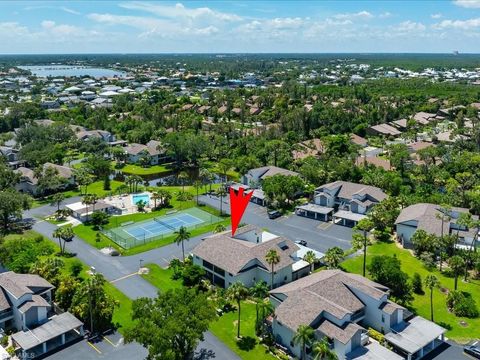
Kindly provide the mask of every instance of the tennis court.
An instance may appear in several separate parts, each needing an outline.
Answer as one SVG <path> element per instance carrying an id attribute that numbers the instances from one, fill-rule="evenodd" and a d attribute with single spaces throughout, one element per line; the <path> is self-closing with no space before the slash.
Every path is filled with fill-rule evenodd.
<path id="1" fill-rule="evenodd" d="M 191 208 L 182 211 L 167 215 L 146 220 L 141 222 L 124 224 L 116 228 L 104 231 L 104 234 L 110 238 L 119 245 L 126 249 L 159 239 L 172 234 L 183 226 L 188 229 L 192 229 L 210 224 L 216 223 L 222 221 L 222 219 L 200 209 L 196 208 Z"/>

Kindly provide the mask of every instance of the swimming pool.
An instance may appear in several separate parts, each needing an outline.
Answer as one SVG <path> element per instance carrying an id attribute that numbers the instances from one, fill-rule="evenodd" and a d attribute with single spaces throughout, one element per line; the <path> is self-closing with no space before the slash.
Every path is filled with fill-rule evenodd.
<path id="1" fill-rule="evenodd" d="M 135 206 L 138 202 L 143 201 L 148 205 L 149 205 L 150 201 L 150 195 L 148 194 L 135 194 L 133 195 L 132 196 L 132 202 Z"/>

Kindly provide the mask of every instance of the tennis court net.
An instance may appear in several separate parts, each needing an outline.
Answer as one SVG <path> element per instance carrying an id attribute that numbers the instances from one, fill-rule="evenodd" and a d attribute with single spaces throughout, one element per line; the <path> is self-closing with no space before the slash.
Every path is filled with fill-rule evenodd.
<path id="1" fill-rule="evenodd" d="M 176 228 L 162 221 L 158 218 L 153 218 L 154 221 L 162 225 L 163 225 L 168 228 L 175 231 L 177 230 Z"/>

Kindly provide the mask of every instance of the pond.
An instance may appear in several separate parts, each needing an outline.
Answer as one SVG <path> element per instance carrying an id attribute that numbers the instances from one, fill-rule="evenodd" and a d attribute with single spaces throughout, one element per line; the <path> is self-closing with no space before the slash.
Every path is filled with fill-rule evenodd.
<path id="1" fill-rule="evenodd" d="M 34 75 L 38 77 L 78 77 L 87 76 L 95 78 L 110 77 L 124 77 L 128 74 L 125 72 L 106 68 L 94 67 L 81 66 L 67 65 L 36 65 L 34 66 L 19 66 L 21 69 L 30 71 Z"/>

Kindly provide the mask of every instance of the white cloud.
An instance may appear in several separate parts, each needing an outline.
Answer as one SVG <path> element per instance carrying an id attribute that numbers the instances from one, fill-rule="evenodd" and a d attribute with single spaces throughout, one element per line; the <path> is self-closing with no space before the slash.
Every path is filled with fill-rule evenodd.
<path id="1" fill-rule="evenodd" d="M 120 7 L 131 10 L 138 10 L 148 12 L 156 15 L 162 17 L 178 19 L 179 18 L 187 18 L 191 19 L 208 18 L 223 21 L 237 21 L 241 20 L 241 17 L 235 14 L 226 13 L 213 10 L 207 7 L 189 8 L 180 3 L 175 4 L 174 6 L 170 6 L 156 3 L 156 4 L 140 2 L 133 2 L 127 3 L 120 4 Z"/>
<path id="2" fill-rule="evenodd" d="M 407 20 L 393 27 L 393 28 L 399 32 L 421 32 L 425 30 L 426 30 L 426 26 L 423 24 L 418 22 L 414 22 L 409 20 Z"/>
<path id="3" fill-rule="evenodd" d="M 81 15 L 81 13 L 77 11 L 67 7 L 61 7 L 61 9 L 65 12 L 75 15 Z"/>
<path id="4" fill-rule="evenodd" d="M 443 30 L 441 29 L 453 29 L 470 30 L 478 28 L 480 28 L 480 18 L 473 18 L 475 19 L 461 20 L 444 20 L 439 23 L 433 25 L 431 26 L 435 29 Z"/>
<path id="5" fill-rule="evenodd" d="M 466 8 L 480 8 L 480 0 L 455 0 L 454 3 L 455 5 Z"/>
<path id="6" fill-rule="evenodd" d="M 429 16 L 433 19 L 439 19 L 443 17 L 444 16 L 440 13 L 435 13 L 437 14 L 432 14 Z"/>
<path id="7" fill-rule="evenodd" d="M 383 19 L 388 18 L 390 18 L 393 14 L 387 11 L 388 12 L 381 13 L 379 16 L 379 18 Z"/>
<path id="8" fill-rule="evenodd" d="M 338 14 L 333 16 L 334 18 L 343 20 L 346 19 L 361 19 L 366 20 L 370 19 L 374 17 L 370 12 L 366 11 L 359 11 L 361 12 L 353 13 L 348 13 Z"/>

